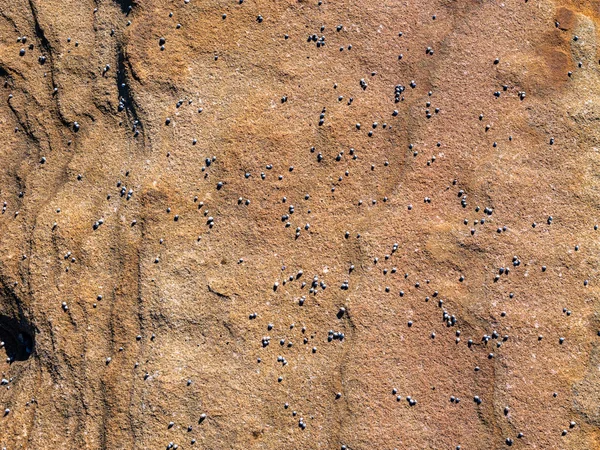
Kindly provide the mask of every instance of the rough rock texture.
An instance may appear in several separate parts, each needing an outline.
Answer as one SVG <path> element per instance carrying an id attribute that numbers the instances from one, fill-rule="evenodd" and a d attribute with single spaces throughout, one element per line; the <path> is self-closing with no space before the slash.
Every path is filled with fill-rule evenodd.
<path id="1" fill-rule="evenodd" d="M 600 85 L 599 44 L 600 1 L 360 0 L 202 0 L 178 1 L 0 0 L 0 204 L 0 338 L 4 341 L 0 393 L 0 444 L 8 449 L 76 448 L 325 449 L 490 449 L 505 448 L 600 449 L 599 231 L 594 230 L 600 202 Z"/>

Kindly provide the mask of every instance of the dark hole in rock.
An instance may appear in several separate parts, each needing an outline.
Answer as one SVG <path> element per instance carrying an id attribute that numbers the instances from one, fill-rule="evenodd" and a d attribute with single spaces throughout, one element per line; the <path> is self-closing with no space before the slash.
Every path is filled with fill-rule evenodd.
<path id="1" fill-rule="evenodd" d="M 34 335 L 29 325 L 23 321 L 18 320 L 4 315 L 0 315 L 0 340 L 4 343 L 4 347 L 7 357 L 11 359 L 11 362 L 16 361 L 26 361 L 32 354 L 35 347 L 35 342 Z"/>
<path id="2" fill-rule="evenodd" d="M 115 3 L 121 8 L 122 12 L 126 14 L 127 16 L 133 9 L 135 5 L 136 7 L 136 1 L 134 0 L 115 0 Z"/>

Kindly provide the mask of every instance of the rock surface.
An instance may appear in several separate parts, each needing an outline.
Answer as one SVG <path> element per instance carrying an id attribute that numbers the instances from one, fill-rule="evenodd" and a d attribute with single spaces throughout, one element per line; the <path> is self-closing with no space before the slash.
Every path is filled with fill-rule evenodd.
<path id="1" fill-rule="evenodd" d="M 600 199 L 600 55 L 598 49 L 599 0 L 416 1 L 250 0 L 112 1 L 0 0 L 0 204 L 0 337 L 3 342 L 0 445 L 8 449 L 76 448 L 451 449 L 518 448 L 587 449 L 600 448 L 599 231 L 596 226 Z"/>

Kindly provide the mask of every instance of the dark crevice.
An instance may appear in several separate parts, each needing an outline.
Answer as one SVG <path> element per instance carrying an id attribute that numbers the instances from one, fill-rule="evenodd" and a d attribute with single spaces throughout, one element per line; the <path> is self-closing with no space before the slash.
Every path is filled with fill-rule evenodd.
<path id="1" fill-rule="evenodd" d="M 46 35 L 44 30 L 41 26 L 38 17 L 37 9 L 34 4 L 33 0 L 29 0 L 29 4 L 34 22 L 34 28 L 36 37 L 39 43 L 39 45 L 43 53 L 47 58 L 50 66 L 49 72 L 50 76 L 51 88 L 56 87 L 56 70 L 53 59 L 53 51 L 52 46 Z M 61 123 L 69 128 L 70 123 L 64 116 L 60 107 L 60 102 L 57 94 L 53 94 L 57 107 L 57 114 Z"/>
<path id="2" fill-rule="evenodd" d="M 208 291 L 213 294 L 221 298 L 228 299 L 230 299 L 230 296 L 220 292 L 210 287 L 212 286 L 208 285 L 207 284 Z"/>
<path id="3" fill-rule="evenodd" d="M 13 28 L 15 33 L 18 33 L 19 31 L 19 30 L 13 18 L 9 17 L 7 14 L 2 11 L 0 11 L 0 17 L 4 18 L 7 21 L 11 24 Z"/>
<path id="4" fill-rule="evenodd" d="M 35 346 L 34 335 L 30 327 L 25 320 L 18 320 L 4 315 L 0 315 L 0 339 L 4 344 L 4 348 L 8 357 L 12 361 L 26 361 L 32 354 Z"/>
<path id="5" fill-rule="evenodd" d="M 3 85 L 5 88 L 9 86 L 14 88 L 15 76 L 21 79 L 24 79 L 24 76 L 22 72 L 12 67 L 0 65 L 0 76 L 4 77 L 4 81 Z"/>
<path id="6" fill-rule="evenodd" d="M 126 15 L 128 15 L 132 12 L 134 7 L 136 6 L 136 2 L 132 0 L 114 0 L 114 1 L 121 9 Z"/>
<path id="7" fill-rule="evenodd" d="M 37 10 L 32 0 L 29 0 L 30 9 L 31 9 L 34 22 L 35 33 L 37 38 L 38 39 L 43 50 L 48 56 L 50 58 L 52 58 L 52 54 L 51 47 L 50 43 L 46 37 L 44 31 L 41 27 L 38 19 Z"/>
<path id="8" fill-rule="evenodd" d="M 129 82 L 126 64 L 127 63 L 124 50 L 120 45 L 118 49 L 117 72 L 117 85 L 120 103 L 122 103 L 128 117 L 136 126 L 136 128 L 143 132 L 143 125 L 139 119 L 135 103 Z"/>
<path id="9" fill-rule="evenodd" d="M 5 279 L 0 279 L 0 284 L 3 288 L 0 292 L 0 298 L 2 302 L 7 308 L 4 309 L 5 313 L 0 315 L 0 338 L 8 358 L 10 358 L 10 362 L 27 360 L 34 353 L 35 347 L 35 330 L 25 314 L 23 303 L 19 297 L 9 285 Z"/>
<path id="10" fill-rule="evenodd" d="M 25 114 L 21 114 L 14 106 L 10 100 L 7 102 L 9 107 L 21 129 L 31 141 L 35 146 L 39 147 L 40 143 L 40 139 L 36 136 L 31 126 L 30 120 L 27 116 L 27 111 L 25 108 Z M 23 95 L 27 97 L 29 95 L 23 91 Z"/>
<path id="11" fill-rule="evenodd" d="M 133 66 L 129 60 L 127 60 L 127 66 L 129 70 L 129 72 L 135 81 L 136 81 L 141 84 L 143 84 L 143 82 L 139 75 L 136 72 L 133 67 Z"/>

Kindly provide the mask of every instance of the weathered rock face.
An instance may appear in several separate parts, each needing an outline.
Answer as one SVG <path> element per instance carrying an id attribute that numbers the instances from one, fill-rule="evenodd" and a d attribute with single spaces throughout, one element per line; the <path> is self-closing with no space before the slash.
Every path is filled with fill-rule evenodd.
<path id="1" fill-rule="evenodd" d="M 592 449 L 600 447 L 598 253 L 600 75 L 598 37 L 600 1 L 507 0 L 503 2 L 429 0 L 336 2 L 311 0 L 103 1 L 1 1 L 0 6 L 0 203 L 0 338 L 3 342 L 0 396 L 0 444 L 8 449 L 75 448 L 230 448 L 467 449 L 500 448 L 511 443 L 520 448 Z"/>

